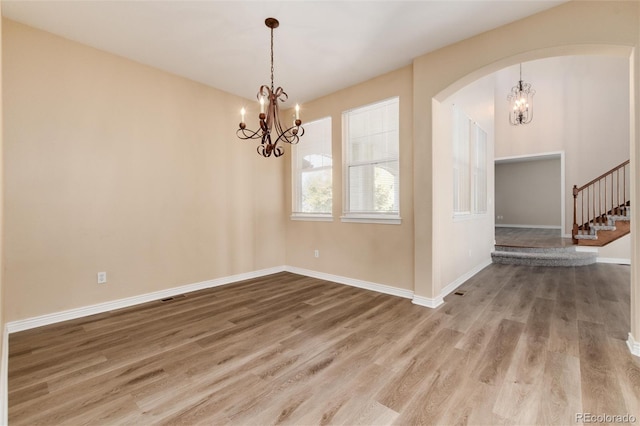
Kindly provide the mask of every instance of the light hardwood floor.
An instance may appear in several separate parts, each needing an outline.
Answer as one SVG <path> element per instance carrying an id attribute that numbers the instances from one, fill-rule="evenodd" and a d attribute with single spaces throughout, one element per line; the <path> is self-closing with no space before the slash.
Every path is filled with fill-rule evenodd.
<path id="1" fill-rule="evenodd" d="M 573 246 L 572 238 L 563 237 L 560 229 L 530 228 L 500 227 L 495 227 L 495 240 L 497 245 L 520 247 L 566 247 Z"/>
<path id="2" fill-rule="evenodd" d="M 286 273 L 192 293 L 167 302 L 156 302 L 10 335 L 9 384 L 9 420 L 11 425 L 160 424 L 575 424 L 575 413 L 635 415 L 640 423 L 640 361 L 629 353 L 625 343 L 629 327 L 629 266 L 599 264 L 575 268 L 550 268 L 492 264 L 459 288 L 465 295 L 449 295 L 442 307 L 434 310 L 413 305 L 409 300 Z"/>

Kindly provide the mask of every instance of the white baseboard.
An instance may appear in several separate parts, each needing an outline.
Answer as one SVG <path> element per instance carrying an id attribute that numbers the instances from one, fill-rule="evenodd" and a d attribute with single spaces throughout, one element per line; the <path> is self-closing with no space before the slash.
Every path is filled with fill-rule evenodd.
<path id="1" fill-rule="evenodd" d="M 68 310 L 26 319 L 22 320 L 12 321 L 5 325 L 9 333 L 17 332 L 73 319 L 106 312 L 139 304 L 174 296 L 195 291 L 219 286 L 285 271 L 285 266 L 280 266 L 224 277 L 167 289 L 126 298 Z"/>
<path id="2" fill-rule="evenodd" d="M 630 259 L 620 258 L 609 258 L 597 257 L 596 260 L 597 263 L 606 263 L 617 264 L 628 265 L 632 264 Z"/>
<path id="3" fill-rule="evenodd" d="M 300 268 L 285 266 L 280 266 L 201 282 L 117 300 L 40 316 L 10 322 L 6 324 L 7 333 L 12 333 L 83 317 L 110 311 L 152 301 L 195 291 L 219 286 L 285 271 L 338 283 L 405 298 L 413 298 L 413 291 L 398 288 L 382 284 L 344 277 Z"/>
<path id="4" fill-rule="evenodd" d="M 405 298 L 412 298 L 414 294 L 412 290 L 408 290 L 372 282 L 356 279 L 341 276 L 290 266 L 286 266 L 285 270 L 289 272 L 310 277 L 338 283 L 351 286 L 382 293 Z"/>
<path id="5" fill-rule="evenodd" d="M 473 268 L 444 287 L 438 296 L 434 298 L 430 298 L 414 295 L 412 302 L 415 304 L 431 308 L 436 308 L 444 303 L 444 297 L 456 290 L 462 284 L 492 263 L 491 259 L 487 259 L 482 263 Z"/>
<path id="6" fill-rule="evenodd" d="M 636 341 L 631 333 L 629 333 L 628 336 L 627 344 L 631 353 L 636 356 L 640 357 L 640 342 Z"/>
<path id="7" fill-rule="evenodd" d="M 219 286 L 285 271 L 377 292 L 410 299 L 415 304 L 431 308 L 435 308 L 444 303 L 444 297 L 450 293 L 467 280 L 492 262 L 490 260 L 479 265 L 446 286 L 438 296 L 432 299 L 421 296 L 416 296 L 412 290 L 403 289 L 382 284 L 325 273 L 291 266 L 281 266 L 254 271 L 186 285 L 126 298 L 39 316 L 10 322 L 6 324 L 6 333 L 12 333 L 106 312 L 195 291 Z"/>
<path id="8" fill-rule="evenodd" d="M 444 303 L 443 297 L 439 296 L 435 298 L 426 298 L 428 297 L 414 295 L 412 299 L 412 303 L 421 306 L 434 309 L 438 307 Z"/>
<path id="9" fill-rule="evenodd" d="M 523 228 L 544 229 L 558 229 L 558 230 L 562 229 L 561 226 L 545 225 L 531 225 L 511 224 L 495 224 L 495 227 L 502 227 L 519 228 Z"/>
<path id="10" fill-rule="evenodd" d="M 441 292 L 441 297 L 444 298 L 455 290 L 466 281 L 474 276 L 482 270 L 493 263 L 490 257 L 480 264 L 470 270 L 452 282 L 445 286 Z"/>
<path id="11" fill-rule="evenodd" d="M 597 246 L 586 246 L 574 245 L 575 251 L 578 252 L 583 252 L 598 253 L 599 251 Z"/>
<path id="12" fill-rule="evenodd" d="M 605 263 L 627 265 L 631 265 L 631 259 L 627 258 L 616 258 L 596 257 L 596 263 Z M 600 249 L 596 246 L 575 246 L 576 252 L 585 252 L 598 253 Z"/>

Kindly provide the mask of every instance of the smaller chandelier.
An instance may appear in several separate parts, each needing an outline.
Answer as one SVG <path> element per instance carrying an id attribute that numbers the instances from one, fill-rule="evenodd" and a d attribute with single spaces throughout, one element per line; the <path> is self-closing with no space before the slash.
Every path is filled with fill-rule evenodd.
<path id="1" fill-rule="evenodd" d="M 520 63 L 520 78 L 518 84 L 512 88 L 510 93 L 507 98 L 510 103 L 509 121 L 511 125 L 516 125 L 527 124 L 531 122 L 533 117 L 533 97 L 536 93 L 535 90 L 531 90 L 531 84 L 522 82 L 522 66 Z"/>
<path id="2" fill-rule="evenodd" d="M 292 144 L 297 144 L 305 129 L 301 126 L 302 122 L 299 117 L 299 105 L 295 105 L 295 113 L 291 127 L 283 127 L 280 121 L 279 115 L 278 98 L 282 102 L 287 100 L 288 96 L 281 87 L 274 89 L 273 40 L 273 30 L 279 26 L 279 21 L 274 18 L 267 18 L 264 23 L 271 31 L 271 86 L 261 85 L 257 94 L 257 98 L 260 104 L 259 125 L 259 130 L 255 131 L 246 128 L 245 117 L 245 108 L 241 109 L 241 121 L 236 134 L 241 140 L 256 139 L 261 139 L 261 143 L 257 148 L 257 152 L 264 157 L 273 156 L 278 157 L 284 154 L 283 146 L 277 146 L 281 142 Z"/>

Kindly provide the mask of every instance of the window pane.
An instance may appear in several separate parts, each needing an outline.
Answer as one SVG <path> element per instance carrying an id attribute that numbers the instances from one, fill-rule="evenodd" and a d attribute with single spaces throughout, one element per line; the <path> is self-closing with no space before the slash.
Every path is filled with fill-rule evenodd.
<path id="1" fill-rule="evenodd" d="M 353 110 L 344 113 L 346 147 L 345 151 L 347 168 L 345 177 L 346 193 L 345 213 L 376 213 L 399 214 L 399 133 L 398 129 L 399 113 L 399 97 Z"/>
<path id="2" fill-rule="evenodd" d="M 350 196 L 349 211 L 357 213 L 399 213 L 399 175 L 398 160 L 374 164 L 357 165 L 349 167 L 349 192 Z"/>
<path id="3" fill-rule="evenodd" d="M 475 214 L 487 212 L 487 134 L 460 109 L 454 105 L 453 110 L 453 127 L 452 131 L 453 139 L 452 143 L 453 151 L 453 204 L 454 214 L 471 213 Z"/>
<path id="4" fill-rule="evenodd" d="M 332 164 L 331 141 L 331 117 L 304 124 L 305 132 L 299 143 L 293 147 L 292 164 L 292 212 L 297 213 L 319 213 L 332 214 Z"/>
<path id="5" fill-rule="evenodd" d="M 453 110 L 453 139 L 452 143 L 453 149 L 453 207 L 454 213 L 467 213 L 471 211 L 470 198 L 471 191 L 470 182 L 470 155 L 469 151 L 470 145 L 470 119 L 458 108 L 454 105 Z"/>
<path id="6" fill-rule="evenodd" d="M 487 209 L 487 137 L 486 133 L 476 125 L 476 135 L 474 151 L 475 151 L 474 160 L 474 195 L 474 213 L 486 213 Z"/>
<path id="7" fill-rule="evenodd" d="M 332 182 L 331 169 L 323 169 L 315 171 L 306 171 L 301 174 L 302 200 L 302 211 L 309 213 L 322 213 L 331 212 L 332 204 Z"/>

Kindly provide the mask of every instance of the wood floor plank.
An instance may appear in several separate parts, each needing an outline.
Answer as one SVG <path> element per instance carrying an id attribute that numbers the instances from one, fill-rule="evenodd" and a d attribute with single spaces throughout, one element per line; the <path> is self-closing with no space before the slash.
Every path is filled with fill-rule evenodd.
<path id="1" fill-rule="evenodd" d="M 550 317 L 554 304 L 553 300 L 541 298 L 536 298 L 532 306 L 524 331 L 521 336 L 514 352 L 513 358 L 500 389 L 496 404 L 493 411 L 501 417 L 518 424 L 528 419 L 537 417 L 538 406 L 542 397 L 542 382 L 547 353 L 547 345 L 549 333 Z"/>
<path id="2" fill-rule="evenodd" d="M 404 370 L 400 372 L 394 380 L 382 389 L 377 398 L 379 402 L 397 412 L 399 412 L 407 405 L 411 398 L 418 389 L 423 389 L 433 382 L 436 369 L 447 359 L 448 354 L 455 349 L 455 345 L 462 335 L 462 333 L 451 329 L 443 328 L 430 340 L 429 345 L 425 346 L 423 351 L 414 356 Z"/>
<path id="3" fill-rule="evenodd" d="M 376 390 L 390 381 L 394 372 L 377 364 L 373 363 L 361 369 L 348 386 L 334 386 L 330 384 L 326 388 L 325 394 L 318 395 L 315 402 L 302 417 L 298 420 L 298 424 L 315 424 L 319 425 L 342 424 L 355 424 L 361 416 L 361 408 L 375 402 L 374 397 Z"/>
<path id="4" fill-rule="evenodd" d="M 577 320 L 575 281 L 575 276 L 572 269 L 567 269 L 563 271 L 562 280 L 562 285 L 559 285 L 553 310 L 550 323 L 549 351 L 564 353 L 575 357 L 579 357 L 579 350 Z M 566 272 L 571 270 L 571 274 Z"/>
<path id="5" fill-rule="evenodd" d="M 536 295 L 536 297 L 545 298 L 552 300 L 556 300 L 558 288 L 564 280 L 563 277 L 565 275 L 554 270 L 549 270 L 547 269 L 542 276 L 541 284 L 538 288 Z M 568 268 L 562 268 L 559 272 L 565 272 Z"/>
<path id="6" fill-rule="evenodd" d="M 598 264 L 583 268 L 551 268 L 493 264 L 459 287 L 464 296 L 449 294 L 439 309 L 427 309 L 400 298 L 285 272 L 191 293 L 166 302 L 158 301 L 13 334 L 9 338 L 9 420 L 11 425 L 246 424 L 573 424 L 576 412 L 620 414 L 637 412 L 640 395 L 640 362 L 630 354 L 624 341 L 629 328 L 629 267 Z"/>
<path id="7" fill-rule="evenodd" d="M 600 324 L 604 324 L 604 315 L 595 286 L 605 284 L 594 279 L 594 272 L 599 265 L 591 265 L 581 268 L 575 268 L 575 275 L 576 304 L 578 320 L 583 321 Z"/>
<path id="8" fill-rule="evenodd" d="M 517 283 L 521 283 L 526 282 L 526 285 L 519 285 L 516 302 L 511 306 L 511 311 L 507 317 L 509 320 L 525 323 L 533 304 L 539 286 L 541 286 L 544 269 L 531 266 L 519 271 L 514 275 L 513 280 Z"/>
<path id="9" fill-rule="evenodd" d="M 421 392 L 417 392 L 410 398 L 411 400 L 407 407 L 401 410 L 402 414 L 398 418 L 399 424 L 438 424 L 443 416 L 444 417 L 449 410 L 455 410 L 456 408 L 453 404 L 454 400 L 453 396 L 463 383 L 466 371 L 469 367 L 469 362 L 472 357 L 469 352 L 457 349 L 455 349 L 448 355 L 447 362 L 439 366 L 434 373 L 434 379 L 427 388 Z"/>
<path id="10" fill-rule="evenodd" d="M 580 362 L 583 408 L 586 413 L 600 413 L 623 414 L 627 412 L 617 376 L 609 352 L 608 342 L 604 326 L 600 324 L 579 321 L 578 325 L 580 344 Z"/>
<path id="11" fill-rule="evenodd" d="M 440 419 L 439 424 L 444 425 L 492 425 L 507 424 L 506 420 L 493 413 L 492 409 L 495 404 L 498 393 L 495 386 L 480 382 L 469 376 L 465 380 L 459 387 L 464 390 L 456 392 L 450 406 L 456 408 L 448 410 L 444 414 Z"/>
<path id="12" fill-rule="evenodd" d="M 511 361 L 512 356 L 524 328 L 524 324 L 507 319 L 503 319 L 499 324 L 488 345 L 487 349 L 474 369 L 475 374 L 479 381 L 492 385 L 500 385 L 503 380 Z"/>
<path id="13" fill-rule="evenodd" d="M 538 407 L 537 424 L 544 425 L 570 424 L 574 422 L 576 414 L 582 412 L 582 402 L 579 384 L 581 379 L 580 372 L 580 363 L 578 358 L 565 353 L 549 352 L 546 359 L 541 390 L 543 394 Z"/>
<path id="14" fill-rule="evenodd" d="M 616 377 L 618 378 L 620 387 L 628 413 L 635 416 L 640 422 L 640 359 L 632 355 L 629 351 L 625 341 L 609 337 L 608 336 L 609 346 L 613 350 L 610 354 L 611 360 L 617 371 Z"/>

